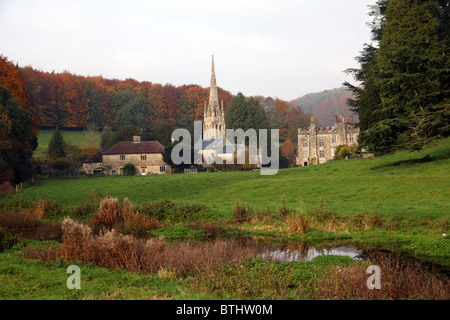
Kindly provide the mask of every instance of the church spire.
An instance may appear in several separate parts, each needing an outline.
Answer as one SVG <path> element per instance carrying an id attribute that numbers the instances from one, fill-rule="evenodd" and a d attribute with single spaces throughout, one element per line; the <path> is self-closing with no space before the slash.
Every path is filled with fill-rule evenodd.
<path id="1" fill-rule="evenodd" d="M 224 119 L 223 100 L 222 103 L 222 107 L 219 103 L 218 92 L 215 73 L 214 56 L 212 56 L 211 73 L 211 83 L 209 97 L 209 103 L 206 107 L 206 102 L 205 105 L 204 115 L 203 132 L 204 132 L 203 137 L 205 139 L 216 139 L 220 137 L 220 136 L 225 137 L 225 124 Z"/>
<path id="2" fill-rule="evenodd" d="M 211 74 L 211 87 L 214 86 L 216 86 L 216 78 L 215 74 L 214 59 L 214 55 L 212 55 L 212 59 Z"/>
<path id="3" fill-rule="evenodd" d="M 214 62 L 214 56 L 212 56 L 211 76 L 210 92 L 209 99 L 209 107 L 213 109 L 213 110 L 219 107 L 219 103 L 217 87 L 216 80 Z"/>

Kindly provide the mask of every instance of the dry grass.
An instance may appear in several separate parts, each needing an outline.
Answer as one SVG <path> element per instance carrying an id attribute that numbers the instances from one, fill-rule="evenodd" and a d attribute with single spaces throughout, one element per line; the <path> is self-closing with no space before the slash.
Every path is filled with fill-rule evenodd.
<path id="1" fill-rule="evenodd" d="M 391 253 L 371 257 L 365 264 L 357 263 L 344 268 L 337 266 L 329 269 L 325 277 L 316 278 L 315 281 L 314 299 L 365 300 L 392 300 L 415 299 L 440 300 L 448 300 L 450 297 L 448 278 L 438 272 L 434 267 L 428 268 L 417 261 L 413 262 L 408 262 L 400 258 L 399 253 Z M 379 267 L 381 271 L 381 288 L 369 290 L 366 283 L 371 274 L 366 273 L 368 265 L 375 265 Z"/>
<path id="2" fill-rule="evenodd" d="M 143 233 L 148 230 L 156 229 L 160 227 L 160 222 L 155 218 L 143 215 L 138 212 L 134 212 L 134 208 L 131 202 L 125 197 L 123 207 L 123 213 L 124 225 L 123 230 L 125 233 L 129 233 L 136 234 Z"/>
<path id="3" fill-rule="evenodd" d="M 179 276 L 185 276 L 191 271 L 211 265 L 251 256 L 256 254 L 252 249 L 243 247 L 234 242 L 218 240 L 205 243 L 184 243 L 168 244 L 162 239 L 138 239 L 130 235 L 124 235 L 114 230 L 106 230 L 95 236 L 89 226 L 80 224 L 67 217 L 63 223 L 63 242 L 61 248 L 61 254 L 67 261 L 74 260 L 80 260 L 100 266 L 113 269 L 118 268 L 125 269 L 133 272 L 158 273 L 162 268 L 172 270 Z"/>
<path id="4" fill-rule="evenodd" d="M 104 198 L 100 201 L 99 209 L 93 214 L 92 221 L 95 226 L 111 228 L 122 219 L 121 211 L 121 207 L 117 198 L 112 198 L 108 196 Z"/>
<path id="5" fill-rule="evenodd" d="M 41 217 L 39 212 L 26 210 L 22 210 L 20 211 L 0 212 L 0 226 L 10 230 L 17 229 L 36 228 L 40 223 Z"/>

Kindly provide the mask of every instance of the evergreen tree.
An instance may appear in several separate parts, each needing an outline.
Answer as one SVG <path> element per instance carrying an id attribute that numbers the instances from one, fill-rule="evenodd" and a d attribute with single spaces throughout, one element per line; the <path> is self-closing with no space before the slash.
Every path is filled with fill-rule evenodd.
<path id="1" fill-rule="evenodd" d="M 23 108 L 18 99 L 12 97 L 12 92 L 0 84 L 0 183 L 4 181 L 10 181 L 14 183 L 18 183 L 26 180 L 32 176 L 32 168 L 31 159 L 33 150 L 37 147 L 37 139 L 33 132 L 33 121 L 31 113 Z"/>
<path id="2" fill-rule="evenodd" d="M 448 17 L 449 7 L 445 1 L 429 0 L 424 1 L 410 0 L 378 1 L 383 18 L 378 26 L 372 30 L 373 40 L 379 43 L 379 47 L 366 45 L 358 60 L 362 68 L 346 70 L 354 75 L 355 79 L 361 82 L 362 87 L 353 86 L 348 83 L 344 83 L 356 96 L 356 100 L 350 100 L 349 105 L 359 114 L 361 131 L 358 142 L 373 151 L 386 152 L 398 149 L 419 149 L 432 140 L 448 136 L 450 132 L 449 81 L 450 66 L 449 61 Z"/>
<path id="3" fill-rule="evenodd" d="M 114 134 L 111 127 L 108 126 L 103 128 L 101 137 L 100 146 L 102 150 L 106 150 L 112 147 L 113 143 L 112 141 Z"/>
<path id="4" fill-rule="evenodd" d="M 227 112 L 225 117 L 225 121 L 227 129 L 241 129 L 245 131 L 249 129 L 254 129 L 259 136 L 259 129 L 269 129 L 269 123 L 266 114 L 261 106 L 259 101 L 255 98 L 251 97 L 247 99 L 241 94 L 243 93 L 238 93 L 237 96 L 232 99 L 228 107 Z"/>
<path id="5" fill-rule="evenodd" d="M 62 158 L 66 156 L 65 145 L 63 137 L 59 129 L 59 127 L 58 126 L 55 130 L 49 143 L 48 149 L 48 153 L 50 157 L 57 158 Z"/>
<path id="6" fill-rule="evenodd" d="M 227 129 L 242 129 L 245 131 L 250 128 L 249 117 L 249 112 L 245 98 L 242 93 L 239 92 L 231 101 L 227 109 L 225 117 L 225 121 Z"/>
<path id="7" fill-rule="evenodd" d="M 131 125 L 127 126 L 125 126 L 118 129 L 113 136 L 111 140 L 111 146 L 121 141 L 133 141 L 133 136 L 141 136 L 143 132 L 139 129 Z"/>

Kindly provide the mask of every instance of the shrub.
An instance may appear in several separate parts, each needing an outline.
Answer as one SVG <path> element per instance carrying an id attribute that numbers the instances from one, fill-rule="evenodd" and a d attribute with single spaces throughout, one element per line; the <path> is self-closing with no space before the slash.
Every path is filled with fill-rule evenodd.
<path id="1" fill-rule="evenodd" d="M 155 218 L 143 215 L 138 212 L 134 212 L 133 206 L 130 201 L 125 197 L 123 207 L 124 229 L 124 233 L 143 233 L 146 231 L 159 228 L 161 223 Z"/>
<path id="2" fill-rule="evenodd" d="M 117 223 L 122 220 L 121 212 L 121 208 L 117 198 L 112 198 L 108 196 L 102 199 L 99 206 L 98 210 L 94 214 L 92 220 L 94 226 L 101 227 L 105 227 L 109 228 L 114 226 Z"/>
<path id="3" fill-rule="evenodd" d="M 17 242 L 18 244 L 18 237 L 16 236 L 14 236 L 9 233 L 4 229 L 1 226 L 0 229 L 0 252 L 1 252 L 10 248 L 16 244 Z"/>
<path id="4" fill-rule="evenodd" d="M 55 200 L 45 200 L 41 199 L 34 202 L 34 212 L 39 219 L 56 217 L 57 216 L 62 212 L 64 211 L 61 205 Z"/>
<path id="5" fill-rule="evenodd" d="M 124 165 L 123 172 L 125 176 L 135 175 L 136 171 L 136 168 L 134 164 L 132 163 L 128 163 Z"/>
<path id="6" fill-rule="evenodd" d="M 88 251 L 89 243 L 93 240 L 92 229 L 85 225 L 79 224 L 69 218 L 65 218 L 62 224 L 62 230 L 63 234 L 62 239 L 61 254 L 65 257 L 67 261 L 74 260 L 80 260 L 88 262 L 90 260 L 90 252 Z"/>
<path id="7" fill-rule="evenodd" d="M 237 198 L 235 207 L 233 209 L 233 217 L 234 215 L 233 221 L 236 222 L 242 222 L 249 221 L 250 219 L 248 215 L 249 214 L 247 210 L 241 204 L 239 198 L 238 200 Z"/>
<path id="8" fill-rule="evenodd" d="M 2 183 L 0 183 L 0 197 L 5 196 L 9 194 L 13 193 L 13 188 L 10 182 L 9 181 L 5 181 Z"/>
<path id="9" fill-rule="evenodd" d="M 200 220 L 208 217 L 210 213 L 210 209 L 206 205 L 202 204 L 194 203 L 175 203 L 169 200 L 161 200 L 163 201 L 149 202 L 145 202 L 139 207 L 139 212 L 150 217 L 152 217 L 160 221 L 164 221 L 167 220 L 174 223 L 181 222 L 187 222 Z"/>

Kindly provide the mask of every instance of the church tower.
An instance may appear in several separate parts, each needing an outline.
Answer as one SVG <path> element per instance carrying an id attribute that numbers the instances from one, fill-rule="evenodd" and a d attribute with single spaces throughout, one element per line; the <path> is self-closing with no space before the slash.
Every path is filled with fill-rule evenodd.
<path id="1" fill-rule="evenodd" d="M 205 104 L 204 110 L 203 133 L 203 140 L 225 139 L 225 118 L 224 114 L 223 101 L 219 105 L 218 93 L 216 81 L 215 71 L 214 64 L 214 56 L 212 56 L 211 79 L 209 99 L 208 105 Z"/>

